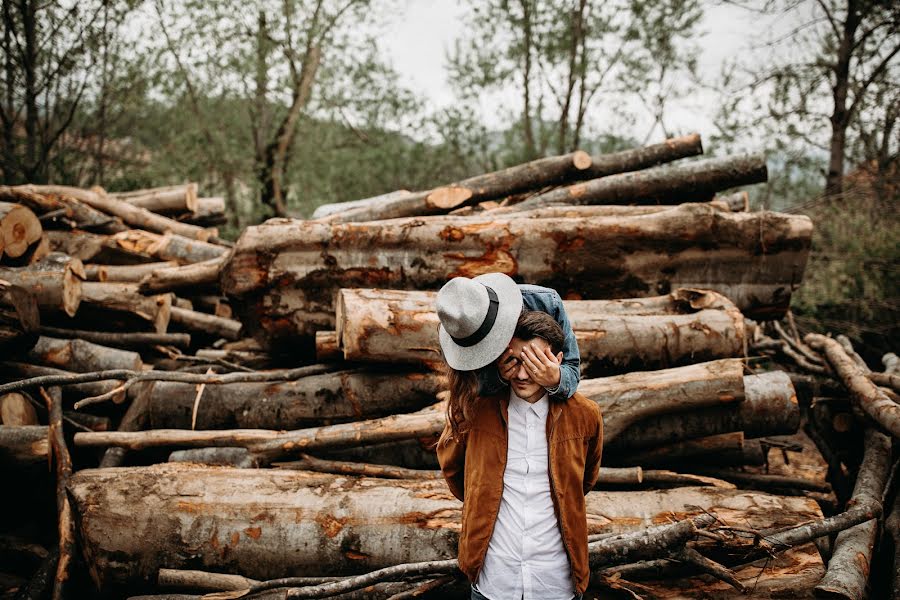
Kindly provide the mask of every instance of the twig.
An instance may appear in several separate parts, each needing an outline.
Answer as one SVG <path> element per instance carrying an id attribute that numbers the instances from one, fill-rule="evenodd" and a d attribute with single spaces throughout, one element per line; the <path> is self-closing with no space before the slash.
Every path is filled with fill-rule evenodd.
<path id="1" fill-rule="evenodd" d="M 720 564 L 707 558 L 695 550 L 689 547 L 684 547 L 671 554 L 673 559 L 689 564 L 697 568 L 701 571 L 718 579 L 732 586 L 742 592 L 747 592 L 746 588 L 736 577 L 734 572 Z"/>
<path id="2" fill-rule="evenodd" d="M 456 576 L 452 574 L 448 574 L 440 577 L 429 580 L 409 590 L 391 596 L 386 600 L 404 600 L 418 598 L 432 591 L 450 583 L 456 580 Z"/>

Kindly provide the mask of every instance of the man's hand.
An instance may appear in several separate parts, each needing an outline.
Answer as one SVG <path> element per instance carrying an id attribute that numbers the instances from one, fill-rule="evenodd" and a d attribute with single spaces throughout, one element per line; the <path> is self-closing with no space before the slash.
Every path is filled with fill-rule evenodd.
<path id="1" fill-rule="evenodd" d="M 514 377 L 519 365 L 519 361 L 513 354 L 512 349 L 508 347 L 504 353 L 501 356 L 497 364 L 500 378 L 507 383 Z"/>
<path id="2" fill-rule="evenodd" d="M 546 349 L 542 352 L 532 343 L 525 345 L 521 354 L 521 360 L 528 371 L 533 381 L 545 388 L 553 388 L 559 385 L 560 381 L 560 376 L 559 361 L 549 348 Z"/>

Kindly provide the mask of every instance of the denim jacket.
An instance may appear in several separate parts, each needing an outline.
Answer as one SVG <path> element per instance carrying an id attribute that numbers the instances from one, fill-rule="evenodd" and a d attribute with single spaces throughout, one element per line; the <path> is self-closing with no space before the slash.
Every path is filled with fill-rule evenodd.
<path id="1" fill-rule="evenodd" d="M 556 387 L 547 389 L 548 394 L 552 400 L 566 400 L 576 392 L 580 379 L 580 355 L 575 336 L 560 296 L 555 290 L 535 285 L 520 284 L 524 309 L 544 312 L 553 317 L 562 328 L 565 338 L 563 348 L 563 360 L 560 366 L 560 382 Z M 508 386 L 508 382 L 501 380 L 496 364 L 492 363 L 477 371 L 479 383 L 479 394 L 483 396 L 497 394 Z"/>

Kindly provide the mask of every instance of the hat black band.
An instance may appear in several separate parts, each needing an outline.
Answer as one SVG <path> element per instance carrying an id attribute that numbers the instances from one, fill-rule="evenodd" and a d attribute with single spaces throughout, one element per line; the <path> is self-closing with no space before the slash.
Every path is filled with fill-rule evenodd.
<path id="1" fill-rule="evenodd" d="M 458 346 L 465 347 L 471 347 L 483 340 L 488 334 L 495 323 L 499 307 L 499 300 L 494 290 L 490 286 L 485 286 L 489 297 L 489 305 L 487 313 L 484 320 L 478 329 L 470 335 L 462 338 L 450 336 Z"/>

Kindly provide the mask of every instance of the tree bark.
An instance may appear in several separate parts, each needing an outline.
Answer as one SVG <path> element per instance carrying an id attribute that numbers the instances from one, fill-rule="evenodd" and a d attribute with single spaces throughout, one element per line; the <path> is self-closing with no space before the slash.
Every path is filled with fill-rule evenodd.
<path id="1" fill-rule="evenodd" d="M 11 202 L 18 202 L 23 204 L 39 215 L 62 211 L 61 216 L 53 218 L 53 222 L 64 222 L 67 228 L 73 227 L 88 230 L 95 230 L 102 233 L 115 233 L 127 229 L 120 219 L 101 212 L 65 194 L 40 194 L 33 191 L 32 186 L 24 185 L 22 186 L 0 186 L 0 199 Z"/>
<path id="2" fill-rule="evenodd" d="M 83 265 L 80 260 L 57 253 L 52 253 L 44 259 L 28 266 L 16 268 L 0 268 L 0 278 L 28 290 L 34 295 L 39 309 L 52 313 L 64 313 L 70 316 L 74 316 L 82 300 L 82 282 L 85 276 Z"/>
<path id="3" fill-rule="evenodd" d="M 172 306 L 174 299 L 173 294 L 160 294 L 152 296 L 145 296 L 139 292 L 137 284 L 113 282 L 84 282 L 83 287 L 83 298 L 85 303 L 103 311 L 116 311 L 136 316 L 140 321 L 145 322 L 152 326 L 155 332 L 159 334 L 166 332 L 173 313 L 177 309 Z"/>
<path id="4" fill-rule="evenodd" d="M 204 333 L 231 340 L 241 339 L 243 326 L 241 322 L 233 319 L 224 318 L 193 310 L 171 306 L 171 321 L 190 331 Z"/>
<path id="5" fill-rule="evenodd" d="M 117 431 L 140 431 L 147 427 L 149 420 L 149 403 L 153 383 L 145 383 L 138 388 L 120 421 Z M 123 466 L 127 453 L 124 448 L 108 448 L 104 453 L 99 464 L 100 468 L 110 468 Z"/>
<path id="6" fill-rule="evenodd" d="M 816 587 L 817 597 L 862 600 L 867 597 L 867 585 L 874 546 L 878 531 L 878 521 L 872 520 L 842 531 L 838 534 L 825 576 Z M 869 428 L 865 435 L 865 450 L 862 464 L 860 466 L 849 507 L 870 504 L 881 504 L 883 492 L 891 470 L 891 441 L 889 437 Z"/>
<path id="7" fill-rule="evenodd" d="M 693 461 L 708 465 L 761 465 L 765 463 L 765 457 L 758 441 L 745 439 L 743 432 L 738 431 L 686 440 L 659 447 L 622 455 L 619 459 L 620 463 L 652 467 L 682 465 L 689 464 Z"/>
<path id="8" fill-rule="evenodd" d="M 196 291 L 209 286 L 217 286 L 220 271 L 225 262 L 225 255 L 209 260 L 178 267 L 157 269 L 149 273 L 140 280 L 139 291 L 145 294 L 161 293 L 188 288 L 192 288 Z"/>
<path id="9" fill-rule="evenodd" d="M 189 183 L 182 185 L 156 189 L 138 190 L 121 194 L 108 194 L 112 197 L 132 205 L 155 213 L 166 214 L 187 212 L 194 213 L 198 207 L 197 183 Z"/>
<path id="10" fill-rule="evenodd" d="M 591 165 L 583 174 L 585 179 L 594 179 L 611 175 L 641 170 L 675 161 L 679 159 L 703 154 L 702 142 L 699 134 L 694 133 L 665 140 L 661 143 L 619 152 L 593 156 Z"/>
<path id="11" fill-rule="evenodd" d="M 551 219 L 430 217 L 362 224 L 329 225 L 318 222 L 272 222 L 245 230 L 222 274 L 222 289 L 236 301 L 243 322 L 262 342 L 275 343 L 288 338 L 295 345 L 297 335 L 312 336 L 316 330 L 334 329 L 334 293 L 341 287 L 436 290 L 453 276 L 469 276 L 498 271 L 530 283 L 552 287 L 568 298 L 596 298 L 654 296 L 678 287 L 703 287 L 727 296 L 750 318 L 773 318 L 785 311 L 792 290 L 799 285 L 810 246 L 811 224 L 808 218 L 768 213 L 724 213 L 705 205 L 684 205 L 651 215 L 581 219 Z"/>
<path id="12" fill-rule="evenodd" d="M 91 264 L 85 265 L 86 278 L 88 281 L 109 282 L 121 282 L 138 283 L 147 276 L 159 270 L 177 267 L 178 263 L 175 261 L 166 261 L 162 262 L 157 262 L 132 265 L 121 265 Z"/>
<path id="13" fill-rule="evenodd" d="M 764 182 L 768 179 L 764 157 L 750 155 L 698 160 L 682 165 L 660 167 L 595 179 L 561 188 L 532 197 L 518 205 L 520 210 L 532 209 L 559 203 L 580 204 L 624 204 L 637 203 L 668 204 L 682 202 L 685 197 L 697 201 L 712 200 L 716 192 L 738 186 Z"/>
<path id="14" fill-rule="evenodd" d="M 818 334 L 808 334 L 805 338 L 806 343 L 813 348 L 824 353 L 829 363 L 843 382 L 860 408 L 876 423 L 895 438 L 900 438 L 900 406 L 892 400 L 868 378 L 865 372 L 846 353 L 839 342 Z"/>
<path id="15" fill-rule="evenodd" d="M 436 394 L 446 385 L 442 376 L 431 373 L 381 373 L 372 371 L 353 370 L 313 375 L 290 381 L 247 383 L 206 386 L 197 409 L 196 429 L 293 429 L 382 416 L 421 408 L 434 402 Z M 194 402 L 197 392 L 196 385 L 171 382 L 155 382 L 147 392 L 148 426 L 154 429 L 190 429 Z"/>
<path id="16" fill-rule="evenodd" d="M 745 191 L 739 191 L 730 194 L 718 195 L 711 201 L 712 204 L 719 205 L 727 209 L 731 212 L 745 212 L 749 210 L 749 194 Z"/>
<path id="17" fill-rule="evenodd" d="M 162 234 L 172 233 L 205 242 L 218 235 L 216 229 L 207 229 L 176 221 L 110 196 L 102 191 L 85 190 L 63 186 L 42 186 L 29 186 L 32 191 L 42 194 L 52 194 L 69 195 L 98 210 L 113 216 L 121 218 L 123 222 L 134 227 Z"/>
<path id="18" fill-rule="evenodd" d="M 120 248 L 137 256 L 165 261 L 175 261 L 181 264 L 196 263 L 216 258 L 228 253 L 228 248 L 170 233 L 161 236 L 140 230 L 130 230 L 113 236 L 111 241 Z"/>
<path id="19" fill-rule="evenodd" d="M 72 474 L 72 461 L 64 438 L 63 421 L 62 394 L 60 388 L 56 387 L 45 391 L 41 388 L 41 393 L 47 403 L 49 416 L 48 434 L 56 468 L 56 495 L 58 518 L 58 542 L 59 556 L 51 600 L 60 600 L 64 597 L 70 575 L 75 548 L 75 528 L 72 511 L 67 491 L 67 487 Z"/>
<path id="20" fill-rule="evenodd" d="M 43 230 L 40 222 L 33 212 L 24 205 L 0 201 L 0 257 L 5 256 L 16 258 L 25 254 L 31 244 L 40 240 Z"/>
<path id="21" fill-rule="evenodd" d="M 0 425 L 0 465 L 16 468 L 28 467 L 47 463 L 49 450 L 48 431 L 48 426 L 14 426 Z"/>
<path id="22" fill-rule="evenodd" d="M 142 370 L 143 364 L 140 355 L 135 352 L 103 346 L 79 339 L 60 339 L 41 336 L 35 346 L 28 354 L 29 360 L 42 365 L 54 367 L 74 372 L 87 372 L 109 370 L 113 369 Z"/>
<path id="23" fill-rule="evenodd" d="M 317 207 L 313 212 L 310 219 L 320 219 L 355 209 L 364 207 L 369 210 L 378 210 L 378 206 L 382 204 L 391 204 L 415 193 L 407 190 L 398 190 L 369 198 L 323 204 Z M 414 194 L 421 194 L 421 192 L 417 192 Z"/>
<path id="24" fill-rule="evenodd" d="M 40 327 L 40 315 L 36 300 L 32 293 L 18 286 L 2 280 L 3 274 L 0 270 L 0 354 L 6 357 L 20 356 L 33 347 L 37 340 Z"/>
<path id="25" fill-rule="evenodd" d="M 117 348 L 142 349 L 155 345 L 173 346 L 186 349 L 191 343 L 190 334 L 178 333 L 165 333 L 161 334 L 138 332 L 103 332 L 87 330 L 75 330 L 52 327 L 41 327 L 41 332 L 46 335 L 67 338 L 77 338 L 85 341 Z"/>
<path id="26" fill-rule="evenodd" d="M 578 343 L 583 375 L 591 376 L 668 367 L 742 355 L 744 346 L 744 317 L 731 302 L 715 292 L 680 289 L 668 295 L 654 298 L 605 301 L 565 301 L 564 305 Z M 434 311 L 435 293 L 372 289 L 340 289 L 336 301 L 337 336 L 344 358 L 349 361 L 420 364 L 439 369 L 443 364 L 438 335 L 438 317 Z"/>
<path id="27" fill-rule="evenodd" d="M 351 478 L 298 471 L 210 468 L 171 463 L 149 467 L 81 470 L 74 475 L 69 487 L 75 506 L 84 555 L 99 590 L 110 595 L 127 589 L 150 589 L 160 567 L 226 571 L 263 581 L 289 573 L 300 576 L 361 573 L 389 565 L 455 557 L 461 504 L 447 492 L 444 481 L 411 481 Z M 713 509 L 722 520 L 752 527 L 790 526 L 822 515 L 813 501 L 801 498 L 781 498 L 709 487 L 637 492 L 591 492 L 586 497 L 589 533 L 620 533 L 670 521 L 673 510 L 685 518 Z M 762 501 L 769 509 L 757 510 Z M 119 526 L 123 519 L 132 526 Z"/>

